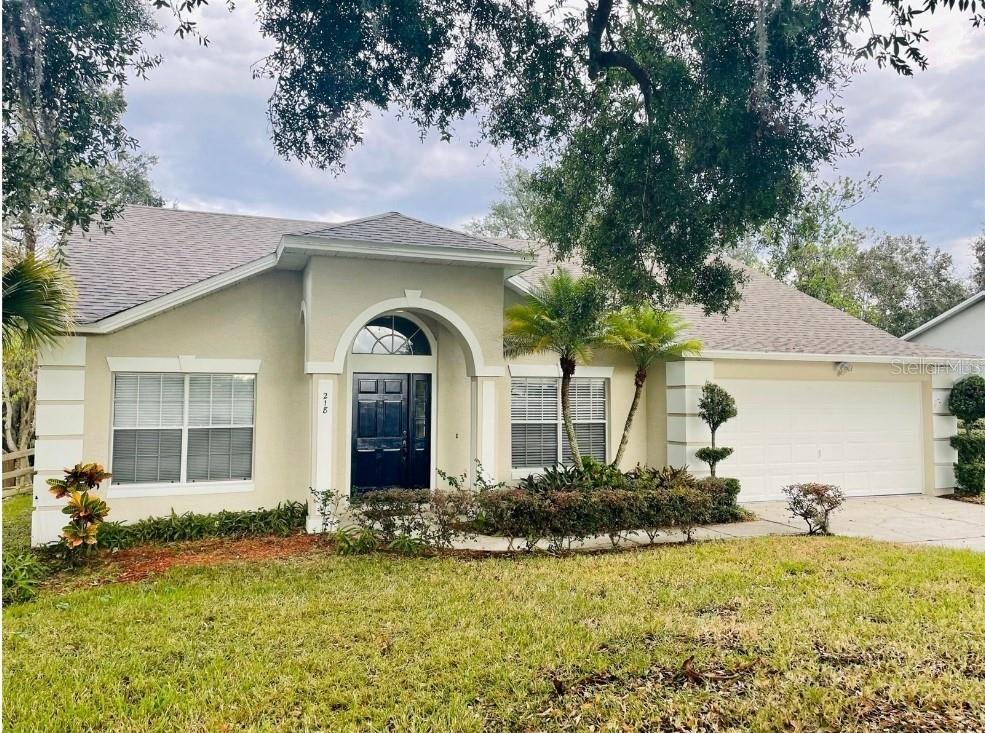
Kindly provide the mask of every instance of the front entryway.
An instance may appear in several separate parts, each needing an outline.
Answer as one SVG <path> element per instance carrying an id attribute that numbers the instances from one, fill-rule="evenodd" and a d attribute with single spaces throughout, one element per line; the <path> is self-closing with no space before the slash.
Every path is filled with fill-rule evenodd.
<path id="1" fill-rule="evenodd" d="M 430 484 L 431 428 L 431 374 L 356 373 L 353 377 L 352 478 L 352 495 L 383 488 L 427 488 Z"/>

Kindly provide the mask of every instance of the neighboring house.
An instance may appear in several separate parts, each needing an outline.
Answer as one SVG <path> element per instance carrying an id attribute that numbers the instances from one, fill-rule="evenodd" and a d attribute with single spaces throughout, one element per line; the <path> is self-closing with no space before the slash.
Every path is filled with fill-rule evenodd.
<path id="1" fill-rule="evenodd" d="M 107 232 L 76 238 L 67 246 L 67 258 L 79 290 L 77 334 L 42 356 L 38 384 L 34 542 L 54 541 L 65 521 L 44 482 L 80 460 L 103 462 L 114 475 L 105 493 L 114 520 L 129 520 L 175 512 L 252 508 L 308 498 L 309 486 L 349 493 L 385 486 L 435 487 L 437 467 L 458 474 L 480 462 L 491 479 L 511 480 L 563 460 L 566 449 L 559 418 L 557 361 L 550 355 L 507 361 L 502 350 L 503 309 L 520 300 L 553 265 L 548 255 L 527 253 L 528 244 L 483 240 L 394 213 L 334 224 L 132 206 Z M 944 411 L 951 374 L 932 375 L 926 365 L 944 363 L 956 354 L 900 340 L 763 275 L 751 271 L 741 308 L 726 320 L 683 309 L 706 349 L 701 357 L 658 365 L 650 373 L 624 464 L 686 465 L 700 474 L 704 466 L 693 455 L 710 438 L 696 411 L 700 387 L 710 379 L 734 393 L 740 414 L 720 431 L 720 443 L 737 449 L 721 470 L 742 480 L 742 500 L 776 499 L 789 482 L 816 480 L 841 484 L 849 494 L 946 493 L 954 486 L 948 440 L 956 424 Z M 585 452 L 602 460 L 612 457 L 633 392 L 633 366 L 625 356 L 603 352 L 575 374 L 573 416 Z"/>
<path id="2" fill-rule="evenodd" d="M 978 356 L 985 357 L 985 290 L 977 293 L 936 317 L 903 336 L 902 339 L 915 343 L 957 351 Z"/>

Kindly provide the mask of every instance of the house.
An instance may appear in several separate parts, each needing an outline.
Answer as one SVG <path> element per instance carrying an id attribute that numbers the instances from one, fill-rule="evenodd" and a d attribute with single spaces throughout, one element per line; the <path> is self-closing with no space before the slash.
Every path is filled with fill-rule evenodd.
<path id="1" fill-rule="evenodd" d="M 477 460 L 491 479 L 512 480 L 565 458 L 566 448 L 559 421 L 557 362 L 549 355 L 507 361 L 502 350 L 503 309 L 524 297 L 553 264 L 544 249 L 531 253 L 529 244 L 480 239 L 392 212 L 335 224 L 132 206 L 109 232 L 77 236 L 65 251 L 79 290 L 76 334 L 40 356 L 33 541 L 54 541 L 64 521 L 44 482 L 81 460 L 103 462 L 114 475 L 105 492 L 114 520 L 131 520 L 170 512 L 240 510 L 307 498 L 310 487 L 356 493 L 382 486 L 435 487 L 437 468 L 456 473 L 471 471 Z M 956 422 L 945 413 L 947 389 L 958 375 L 948 367 L 959 354 L 901 340 L 766 277 L 750 271 L 741 308 L 726 320 L 683 309 L 705 350 L 701 357 L 662 364 L 651 370 L 624 464 L 686 465 L 701 474 L 694 452 L 710 438 L 696 411 L 700 386 L 712 379 L 734 394 L 740 414 L 720 431 L 721 443 L 737 448 L 723 469 L 742 481 L 742 500 L 774 499 L 789 481 L 819 480 L 839 483 L 849 494 L 946 493 L 953 487 L 951 437 Z M 633 366 L 623 355 L 602 352 L 575 373 L 573 415 L 583 450 L 601 460 L 612 457 L 633 392 Z"/>
<path id="2" fill-rule="evenodd" d="M 985 289 L 975 294 L 943 313 L 904 335 L 902 339 L 913 343 L 953 350 L 975 355 L 985 358 Z"/>

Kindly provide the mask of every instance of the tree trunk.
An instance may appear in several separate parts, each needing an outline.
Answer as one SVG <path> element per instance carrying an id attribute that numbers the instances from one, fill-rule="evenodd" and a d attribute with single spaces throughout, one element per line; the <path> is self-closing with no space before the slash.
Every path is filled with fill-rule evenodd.
<path id="1" fill-rule="evenodd" d="M 571 380 L 575 370 L 576 364 L 573 359 L 561 356 L 560 365 L 562 374 L 561 385 L 561 403 L 562 417 L 574 464 L 580 468 L 582 459 L 578 444 L 570 409 L 570 390 Z"/>
<path id="2" fill-rule="evenodd" d="M 715 450 L 716 444 L 716 429 L 712 427 L 711 432 L 711 448 Z M 716 477 L 716 462 L 709 463 L 711 477 Z"/>
<path id="3" fill-rule="evenodd" d="M 645 368 L 638 368 L 635 374 L 634 385 L 635 387 L 633 399 L 626 418 L 622 435 L 614 461 L 612 463 L 613 467 L 618 468 L 624 455 L 628 442 L 630 431 L 640 402 L 644 384 L 647 377 L 647 372 Z"/>

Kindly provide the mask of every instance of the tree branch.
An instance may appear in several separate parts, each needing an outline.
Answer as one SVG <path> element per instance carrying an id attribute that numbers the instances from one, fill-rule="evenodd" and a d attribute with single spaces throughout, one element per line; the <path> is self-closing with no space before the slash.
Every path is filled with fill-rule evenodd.
<path id="1" fill-rule="evenodd" d="M 589 3 L 585 12 L 588 29 L 586 40 L 589 52 L 588 65 L 589 76 L 593 81 L 597 78 L 600 70 L 604 68 L 622 68 L 632 76 L 642 94 L 647 119 L 650 120 L 652 111 L 653 83 L 645 69 L 629 54 L 617 49 L 602 50 L 602 33 L 607 31 L 613 4 L 612 0 L 599 0 L 597 7 Z"/>

